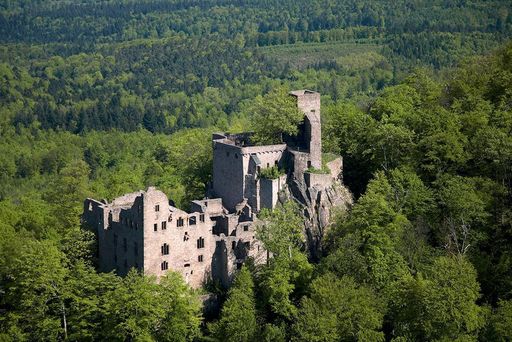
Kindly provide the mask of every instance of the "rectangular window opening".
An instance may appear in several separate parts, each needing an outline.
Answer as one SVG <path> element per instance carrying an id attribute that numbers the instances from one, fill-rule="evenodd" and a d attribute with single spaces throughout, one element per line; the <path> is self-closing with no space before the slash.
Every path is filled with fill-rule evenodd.
<path id="1" fill-rule="evenodd" d="M 164 243 L 161 247 L 161 254 L 164 255 L 168 255 L 169 253 L 169 245 L 166 243 Z"/>

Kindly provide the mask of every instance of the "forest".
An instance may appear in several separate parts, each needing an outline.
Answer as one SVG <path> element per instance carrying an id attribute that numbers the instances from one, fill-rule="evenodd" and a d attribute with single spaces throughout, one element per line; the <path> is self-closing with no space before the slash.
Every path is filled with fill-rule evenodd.
<path id="1" fill-rule="evenodd" d="M 512 340 L 512 41 L 512 3 L 498 0 L 416 1 L 310 0 L 283 1 L 227 0 L 83 0 L 10 0 L 0 3 L 0 341 L 70 340 L 77 341 L 506 341 Z M 177 273 L 170 272 L 161 282 L 133 271 L 126 277 L 96 272 L 96 236 L 79 225 L 84 198 L 111 198 L 153 185 L 165 192 L 179 207 L 186 208 L 190 199 L 201 198 L 211 177 L 211 133 L 218 130 L 241 131 L 260 128 L 254 118 L 254 106 L 276 89 L 315 89 L 322 94 L 323 151 L 344 156 L 344 181 L 356 198 L 350 211 L 337 213 L 323 243 L 321 260 L 312 260 L 306 252 L 297 209 L 291 202 L 267 214 L 267 232 L 259 237 L 274 257 L 268 265 L 245 264 L 228 290 L 211 283 L 199 290 L 191 290 Z M 219 313 L 203 315 L 200 298 L 209 291 L 217 294 L 222 303 Z"/>

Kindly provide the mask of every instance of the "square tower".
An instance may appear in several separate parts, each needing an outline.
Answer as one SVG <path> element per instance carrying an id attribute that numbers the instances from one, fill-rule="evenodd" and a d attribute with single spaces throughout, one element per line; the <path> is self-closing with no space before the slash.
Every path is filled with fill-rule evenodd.
<path id="1" fill-rule="evenodd" d="M 304 126 L 304 134 L 305 144 L 310 154 L 311 166 L 318 169 L 322 169 L 322 151 L 321 128 L 321 117 L 320 108 L 321 104 L 320 97 L 320 93 L 309 90 L 296 90 L 290 92 L 290 95 L 296 98 L 298 108 L 303 111 L 305 115 Z"/>

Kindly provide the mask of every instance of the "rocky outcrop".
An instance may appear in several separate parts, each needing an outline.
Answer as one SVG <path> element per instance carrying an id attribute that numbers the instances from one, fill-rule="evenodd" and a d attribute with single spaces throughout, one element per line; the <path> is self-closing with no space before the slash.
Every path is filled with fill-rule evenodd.
<path id="1" fill-rule="evenodd" d="M 341 175 L 342 172 L 341 157 L 327 165 L 331 172 L 329 173 L 314 173 L 306 172 L 301 175 L 304 177 L 297 177 L 291 174 L 288 180 L 287 185 L 280 193 L 279 201 L 282 203 L 291 199 L 300 205 L 304 219 L 304 231 L 310 256 L 312 260 L 318 260 L 322 252 L 322 241 L 330 227 L 332 217 L 334 212 L 347 210 L 353 204 L 353 197 L 348 188 L 343 185 Z"/>

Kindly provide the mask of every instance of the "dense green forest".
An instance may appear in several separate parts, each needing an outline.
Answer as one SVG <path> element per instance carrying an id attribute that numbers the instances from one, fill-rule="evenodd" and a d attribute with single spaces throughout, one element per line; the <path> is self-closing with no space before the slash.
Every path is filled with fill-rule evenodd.
<path id="1" fill-rule="evenodd" d="M 8 0 L 0 3 L 0 341 L 72 340 L 147 341 L 511 341 L 512 337 L 512 43 L 512 4 L 508 1 L 391 1 L 333 0 L 287 1 L 223 0 L 69 1 Z M 244 265 L 230 290 L 211 286 L 194 292 L 173 272 L 160 282 L 132 271 L 126 278 L 95 272 L 95 236 L 79 226 L 84 197 L 109 198 L 154 184 L 185 209 L 189 200 L 202 197 L 211 173 L 211 133 L 216 130 L 258 130 L 257 105 L 271 102 L 272 89 L 312 88 L 322 93 L 323 140 L 325 152 L 338 153 L 344 157 L 344 181 L 357 198 L 349 213 L 338 213 L 324 242 L 324 256 L 316 263 L 308 259 L 296 206 L 289 203 L 265 216 L 267 224 L 259 236 L 274 257 L 268 265 Z M 223 302 L 219 313 L 203 318 L 199 296 L 213 290 Z"/>
<path id="2" fill-rule="evenodd" d="M 128 132 L 143 128 L 153 132 L 173 132 L 182 128 L 215 126 L 224 128 L 243 111 L 246 101 L 267 92 L 278 82 L 287 82 L 293 88 L 311 87 L 317 90 L 333 101 L 358 98 L 365 102 L 385 86 L 398 83 L 411 68 L 421 66 L 437 69 L 452 66 L 463 58 L 496 47 L 512 34 L 512 7 L 509 1 L 389 1 L 373 2 L 357 0 L 273 1 L 186 1 L 182 0 L 154 1 L 23 1 L 3 1 L 0 5 L 0 67 L 2 120 L 10 125 L 27 127 L 36 121 L 45 129 L 63 129 L 77 133 L 115 128 Z"/>

